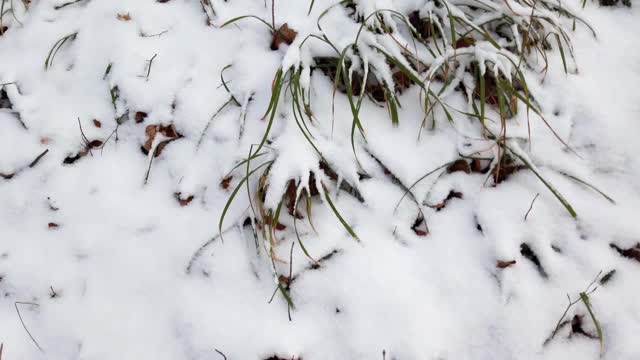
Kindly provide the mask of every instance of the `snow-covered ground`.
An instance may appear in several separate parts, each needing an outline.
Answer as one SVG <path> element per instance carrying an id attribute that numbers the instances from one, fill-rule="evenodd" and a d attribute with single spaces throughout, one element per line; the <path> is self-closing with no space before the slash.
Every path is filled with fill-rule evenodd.
<path id="1" fill-rule="evenodd" d="M 274 76 L 281 65 L 311 64 L 311 56 L 330 55 L 330 50 L 314 37 L 300 46 L 306 34 L 319 34 L 317 18 L 335 2 L 316 0 L 310 13 L 307 0 L 275 0 L 275 25 L 287 24 L 298 33 L 293 43 L 271 51 L 268 27 L 250 17 L 219 28 L 225 21 L 247 13 L 271 21 L 271 4 L 258 0 L 213 1 L 211 8 L 196 0 L 84 0 L 63 6 L 64 0 L 33 0 L 27 11 L 22 0 L 5 1 L 4 23 L 8 28 L 0 38 L 0 79 L 6 96 L 0 100 L 0 334 L 1 360 L 54 359 L 348 359 L 640 359 L 640 244 L 640 223 L 636 217 L 640 204 L 640 94 L 640 11 L 637 7 L 601 7 L 595 2 L 568 1 L 597 32 L 597 38 L 583 25 L 563 20 L 572 39 L 577 67 L 570 61 L 565 75 L 558 49 L 550 50 L 548 74 L 527 71 L 528 85 L 551 127 L 575 152 L 569 151 L 534 113 L 530 113 L 531 142 L 522 147 L 541 175 L 563 195 L 578 215 L 574 219 L 532 171 L 521 169 L 496 186 L 487 174 L 440 170 L 411 188 L 427 220 L 415 228 L 416 204 L 408 196 L 396 207 L 409 185 L 436 168 L 486 147 L 481 154 L 495 156 L 498 150 L 479 134 L 477 123 L 457 113 L 451 123 L 438 111 L 435 126 L 420 127 L 424 117 L 416 84 L 400 95 L 399 125 L 392 125 L 388 111 L 365 98 L 359 113 L 367 141 L 356 130 L 355 155 L 351 145 L 352 115 L 346 95 L 338 91 L 332 105 L 333 80 L 317 70 L 301 75 L 301 84 L 311 95 L 313 141 L 341 179 L 357 188 L 364 202 L 344 191 L 319 166 L 319 157 L 293 120 L 289 89 L 281 99 L 268 140 L 250 168 L 272 160 L 264 206 L 274 211 L 291 178 L 307 185 L 310 170 L 315 173 L 317 190 L 328 195 L 311 198 L 313 228 L 302 200 L 296 224 L 284 205 L 273 243 L 252 235 L 247 187 L 242 186 L 218 226 L 228 198 L 247 173 L 246 165 L 229 172 L 260 143 L 269 119 L 262 119 L 269 104 Z M 330 11 L 322 20 L 323 32 L 341 48 L 352 42 L 359 27 L 341 10 Z M 406 14 L 423 6 L 423 0 L 360 0 L 357 7 L 364 15 L 390 7 Z M 596 279 L 588 308 L 578 300 L 563 318 L 568 321 L 546 345 L 567 306 Z M 507 136 L 529 138 L 526 113 L 520 110 L 507 129 Z M 580 177 L 615 200 L 615 205 L 593 189 L 562 174 Z M 603 347 L 599 343 L 590 309 L 601 324 Z M 466 106 L 460 91 L 448 96 L 451 103 Z M 343 226 L 331 207 L 335 207 L 358 239 Z M 258 186 L 260 171 L 249 179 L 251 192 Z M 274 271 L 294 308 L 277 288 Z"/>

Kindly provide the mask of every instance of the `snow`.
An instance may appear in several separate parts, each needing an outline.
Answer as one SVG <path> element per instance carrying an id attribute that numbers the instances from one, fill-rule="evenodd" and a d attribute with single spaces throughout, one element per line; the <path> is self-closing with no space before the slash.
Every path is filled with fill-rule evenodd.
<path id="1" fill-rule="evenodd" d="M 451 123 L 438 105 L 425 125 L 421 90 L 415 84 L 399 95 L 399 125 L 392 126 L 388 110 L 365 97 L 359 113 L 366 139 L 357 130 L 351 139 L 353 117 L 346 94 L 333 94 L 333 79 L 310 69 L 316 56 L 340 56 L 322 41 L 304 36 L 321 34 L 316 19 L 336 1 L 316 0 L 309 14 L 309 1 L 275 0 L 275 23 L 299 31 L 293 43 L 271 51 L 269 27 L 251 17 L 220 28 L 226 20 L 251 13 L 271 24 L 271 5 L 257 0 L 212 1 L 215 16 L 197 1 L 84 0 L 55 10 L 66 1 L 32 1 L 27 10 L 20 0 L 14 0 L 15 14 L 1 17 L 10 30 L 0 37 L 0 83 L 13 107 L 0 109 L 0 206 L 0 338 L 2 359 L 223 359 L 216 349 L 231 359 L 384 359 L 450 359 L 637 359 L 640 355 L 639 261 L 622 257 L 610 244 L 626 249 L 640 242 L 640 225 L 635 216 L 640 203 L 639 114 L 640 52 L 635 34 L 640 30 L 638 7 L 601 7 L 595 2 L 569 1 L 568 5 L 595 28 L 597 38 L 584 26 L 555 18 L 570 34 L 577 65 L 565 75 L 558 50 L 549 51 L 549 72 L 526 71 L 527 84 L 553 133 L 537 114 L 520 111 L 508 122 L 509 147 L 535 164 L 535 169 L 569 201 L 577 213 L 575 220 L 531 170 L 518 171 L 495 187 L 489 174 L 438 171 L 410 188 L 417 201 L 403 195 L 421 176 L 464 155 L 493 159 L 500 153 L 494 141 L 483 138 L 480 124 L 456 112 Z M 265 115 L 277 69 L 301 71 L 300 86 L 309 97 L 314 120 L 305 119 L 319 155 L 303 137 L 293 115 L 289 82 L 284 85 L 264 155 L 251 160 L 251 169 L 272 160 L 263 206 L 272 212 L 283 202 L 275 239 L 256 245 L 251 226 L 242 225 L 251 212 L 245 184 L 226 210 L 228 197 L 245 176 L 246 164 L 231 171 L 261 140 L 270 118 Z M 365 31 L 348 55 L 351 65 L 369 64 L 373 77 L 393 88 L 392 70 L 374 45 L 399 55 L 404 45 L 414 48 L 405 25 L 384 12 L 384 22 L 395 21 L 398 37 Z M 603 353 L 597 341 L 564 328 L 545 346 L 567 304 L 567 294 L 575 301 L 599 273 L 616 269 L 615 275 L 588 297 L 603 330 Z M 427 65 L 455 55 L 464 66 L 466 53 L 487 61 L 486 70 L 509 76 L 516 70 L 490 43 L 481 41 L 476 46 L 432 56 L 420 45 L 416 56 Z M 308 219 L 304 196 L 298 200 L 296 226 L 302 243 L 319 267 L 303 253 L 282 194 L 292 178 L 309 192 L 310 171 L 320 194 L 326 194 L 360 241 L 353 238 L 335 214 L 324 195 L 312 197 L 312 218 Z M 339 52 L 352 44 L 360 28 L 343 6 L 336 6 L 322 18 L 321 26 Z M 415 0 L 358 0 L 356 13 L 364 17 L 381 8 L 436 16 L 439 10 L 430 2 Z M 171 139 L 158 157 L 141 152 L 150 125 L 175 126 L 178 138 L 159 133 L 152 146 Z M 452 87 L 441 95 L 453 107 L 471 112 L 469 99 Z M 596 329 L 583 302 L 570 308 L 566 320 L 581 314 L 584 331 L 595 334 Z M 293 310 L 279 291 L 273 296 L 276 275 L 293 276 L 290 288 Z M 76 31 L 78 35 L 60 48 L 47 71 L 43 65 L 55 41 Z M 487 105 L 487 129 L 500 133 L 500 115 Z M 429 232 L 425 237 L 412 230 L 420 207 Z M 521 254 L 524 242 L 537 254 L 542 270 Z M 596 191 L 567 177 L 563 173 L 585 180 L 615 200 L 614 205 Z M 255 204 L 256 188 L 265 167 L 248 180 Z M 364 201 L 340 189 L 340 181 L 358 190 Z M 337 177 L 337 181 L 320 169 L 319 160 L 324 158 Z M 104 148 L 88 147 L 83 138 L 104 141 Z M 471 94 L 474 78 L 457 76 Z M 136 111 L 149 114 L 142 123 L 135 123 Z M 505 14 L 511 11 L 502 0 L 494 4 Z M 117 87 L 120 97 L 113 105 L 110 91 Z M 79 153 L 86 154 L 71 164 L 63 162 Z M 219 221 L 224 211 L 223 238 L 219 237 Z M 496 261 L 517 261 L 501 270 Z M 451 190 L 463 195 L 446 201 Z M 448 5 L 463 6 L 467 1 L 449 1 Z M 529 13 L 513 4 L 523 18 Z M 544 62 L 531 60 L 537 71 Z M 557 139 L 566 141 L 576 155 Z"/>

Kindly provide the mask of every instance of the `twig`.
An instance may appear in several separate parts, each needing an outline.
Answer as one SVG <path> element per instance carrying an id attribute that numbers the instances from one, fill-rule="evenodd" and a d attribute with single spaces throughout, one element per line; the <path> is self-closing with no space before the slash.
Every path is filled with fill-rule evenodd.
<path id="1" fill-rule="evenodd" d="M 214 349 L 216 352 L 222 356 L 224 360 L 228 360 L 227 359 L 226 355 L 217 349 Z"/>
<path id="2" fill-rule="evenodd" d="M 230 104 L 235 99 L 231 96 L 228 101 L 223 104 L 212 116 L 203 130 L 199 139 L 196 145 L 196 151 L 198 150 L 203 140 L 205 135 L 216 116 L 224 110 L 228 104 Z"/>
<path id="3" fill-rule="evenodd" d="M 44 351 L 42 348 L 34 338 L 30 332 L 27 328 L 24 322 L 18 307 L 18 304 L 22 305 L 26 305 L 39 306 L 39 304 L 27 302 L 15 302 L 14 305 L 20 321 L 23 327 L 31 339 L 32 341 L 40 351 L 44 353 Z"/>
<path id="4" fill-rule="evenodd" d="M 272 0 L 272 7 L 271 11 L 272 19 L 272 26 L 274 30 L 275 31 L 276 31 L 275 22 L 275 0 Z"/>
<path id="5" fill-rule="evenodd" d="M 147 38 L 152 37 L 159 37 L 168 32 L 170 30 L 165 30 L 159 33 L 148 35 L 142 32 L 140 32 L 140 36 L 143 37 Z"/>
<path id="6" fill-rule="evenodd" d="M 146 171 L 144 180 L 144 184 L 145 186 L 148 182 L 148 180 L 150 173 L 150 171 L 155 153 L 157 148 L 157 145 L 153 147 L 149 153 L 150 157 L 150 158 L 147 170 Z"/>
<path id="7" fill-rule="evenodd" d="M 563 323 L 564 318 L 567 314 L 571 307 L 578 303 L 582 301 L 582 295 L 576 301 L 572 301 L 568 293 L 567 298 L 569 303 L 564 312 L 560 318 L 555 328 L 550 336 L 544 341 L 543 346 L 546 346 L 555 336 L 559 330 L 567 324 L 566 322 Z M 595 288 L 591 289 L 602 273 L 601 270 L 597 275 L 584 291 L 579 294 L 583 294 L 589 295 L 597 290 L 597 285 Z"/>
<path id="8" fill-rule="evenodd" d="M 30 168 L 32 168 L 48 153 L 49 149 L 46 149 L 31 162 L 28 166 Z"/>
<path id="9" fill-rule="evenodd" d="M 157 53 L 156 53 L 148 60 L 147 61 L 148 63 L 147 72 L 146 76 L 138 76 L 141 77 L 145 77 L 145 80 L 148 81 L 149 79 L 150 74 L 153 62 L 156 57 L 157 57 Z"/>
<path id="10" fill-rule="evenodd" d="M 539 196 L 541 194 L 537 193 L 533 199 L 531 203 L 529 208 L 524 217 L 524 221 L 526 221 L 528 216 L 531 211 L 536 200 Z"/>
<path id="11" fill-rule="evenodd" d="M 237 226 L 236 224 L 233 224 L 219 234 L 218 234 L 206 242 L 197 249 L 191 257 L 189 261 L 185 270 L 186 273 L 189 274 L 191 273 L 193 266 L 197 260 L 203 253 L 206 249 L 209 246 L 219 238 L 221 238 L 221 234 L 225 234 Z"/>
<path id="12" fill-rule="evenodd" d="M 285 290 L 289 292 L 290 291 L 290 287 L 292 276 L 293 250 L 295 245 L 295 241 L 292 241 L 292 243 L 290 251 L 289 272 L 288 281 Z M 291 314 L 291 307 L 288 302 L 287 307 L 289 321 L 292 321 Z"/>
<path id="13" fill-rule="evenodd" d="M 72 1 L 58 5 L 54 7 L 54 10 L 59 10 L 65 7 L 78 3 L 84 1 L 88 1 L 86 0 L 75 0 L 73 1 Z"/>

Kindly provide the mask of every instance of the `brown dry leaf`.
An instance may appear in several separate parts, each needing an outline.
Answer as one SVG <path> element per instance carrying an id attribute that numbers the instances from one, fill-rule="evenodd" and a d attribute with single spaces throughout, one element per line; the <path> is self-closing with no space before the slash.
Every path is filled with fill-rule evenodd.
<path id="1" fill-rule="evenodd" d="M 102 127 L 102 125 L 100 121 L 96 119 L 93 119 L 93 123 L 95 127 L 100 128 Z"/>
<path id="2" fill-rule="evenodd" d="M 139 111 L 135 113 L 135 122 L 138 123 L 142 123 L 148 115 L 146 112 L 143 112 Z"/>
<path id="3" fill-rule="evenodd" d="M 516 264 L 516 260 L 511 260 L 507 261 L 503 260 L 497 260 L 496 263 L 496 267 L 502 269 L 507 268 L 511 266 Z"/>
<path id="4" fill-rule="evenodd" d="M 490 162 L 491 161 L 478 159 L 473 159 L 471 162 L 471 171 L 475 173 L 485 173 L 489 170 Z"/>
<path id="5" fill-rule="evenodd" d="M 159 129 L 160 133 L 161 133 L 165 136 L 171 138 L 175 138 L 180 137 L 174 125 L 172 124 L 170 125 L 164 126 L 160 126 Z"/>
<path id="6" fill-rule="evenodd" d="M 175 197 L 178 201 L 181 207 L 182 206 L 186 206 L 191 203 L 191 202 L 194 198 L 194 196 L 192 195 L 187 196 L 189 197 L 184 198 L 180 192 L 174 194 Z"/>
<path id="7" fill-rule="evenodd" d="M 118 13 L 117 15 L 117 19 L 121 21 L 130 21 L 132 19 L 129 13 L 128 12 L 126 13 Z"/>
<path id="8" fill-rule="evenodd" d="M 438 211 L 444 208 L 445 208 L 449 201 L 455 198 L 459 199 L 463 199 L 463 194 L 460 192 L 456 192 L 458 191 L 451 190 L 445 199 L 441 202 L 435 205 L 429 205 L 430 207 L 435 209 Z"/>
<path id="9" fill-rule="evenodd" d="M 55 229 L 59 227 L 59 224 L 53 222 L 49 222 L 51 223 L 48 223 L 48 228 L 51 229 Z"/>
<path id="10" fill-rule="evenodd" d="M 167 126 L 159 125 L 148 125 L 145 129 L 145 131 L 147 138 L 145 142 L 141 148 L 142 152 L 146 155 L 151 151 L 156 135 L 159 133 L 163 135 L 169 139 L 163 141 L 158 144 L 156 148 L 154 153 L 154 157 L 158 157 L 161 153 L 168 143 L 183 136 L 178 133 L 174 125 L 172 124 Z"/>
<path id="11" fill-rule="evenodd" d="M 230 186 L 230 184 L 233 178 L 234 177 L 230 175 L 225 177 L 224 177 L 221 182 L 220 185 L 223 189 L 227 190 Z"/>
<path id="12" fill-rule="evenodd" d="M 468 174 L 471 172 L 471 168 L 469 164 L 466 160 L 462 159 L 458 159 L 452 164 L 448 167 L 447 168 L 447 172 L 450 173 L 462 171 Z"/>
<path id="13" fill-rule="evenodd" d="M 457 40 L 455 44 L 455 49 L 470 47 L 475 45 L 475 39 L 474 39 L 470 37 L 462 37 Z"/>
<path id="14" fill-rule="evenodd" d="M 154 140 L 157 132 L 158 130 L 158 126 L 156 125 L 148 125 L 145 129 L 145 131 L 147 138 L 143 146 L 143 147 L 146 152 L 147 155 L 151 149 Z"/>
<path id="15" fill-rule="evenodd" d="M 399 93 L 401 93 L 405 90 L 409 88 L 413 82 L 407 74 L 401 71 L 396 71 L 392 76 L 395 84 L 395 88 L 394 90 Z"/>
<path id="16" fill-rule="evenodd" d="M 295 180 L 291 179 L 288 183 L 285 195 L 286 199 L 286 204 L 288 211 L 289 214 L 293 216 L 295 211 L 295 207 L 297 198 L 297 188 Z"/>
<path id="17" fill-rule="evenodd" d="M 422 237 L 427 236 L 429 232 L 427 224 L 424 218 L 421 214 L 419 214 L 411 228 L 415 233 L 417 235 Z"/>
<path id="18" fill-rule="evenodd" d="M 431 31 L 433 27 L 434 31 L 435 28 L 428 19 L 424 19 L 420 18 L 420 14 L 419 11 L 415 11 L 410 13 L 408 19 L 411 24 L 416 30 L 420 35 L 425 40 L 429 38 L 433 35 Z"/>
<path id="19" fill-rule="evenodd" d="M 87 147 L 91 149 L 98 148 L 103 145 L 103 141 L 99 140 L 91 140 L 87 145 Z"/>
<path id="20" fill-rule="evenodd" d="M 271 45 L 271 50 L 277 50 L 282 43 L 286 43 L 287 45 L 291 45 L 298 33 L 294 30 L 289 28 L 287 22 L 280 27 L 277 31 L 273 32 L 273 37 Z"/>
<path id="21" fill-rule="evenodd" d="M 40 138 L 40 142 L 42 145 L 46 145 L 51 143 L 52 141 L 53 140 L 49 137 L 48 137 L 45 136 Z"/>
<path id="22" fill-rule="evenodd" d="M 279 275 L 279 280 L 280 284 L 286 288 L 288 288 L 290 284 L 290 278 L 284 275 Z"/>
<path id="23" fill-rule="evenodd" d="M 495 167 L 493 171 L 493 176 L 495 184 L 498 184 L 504 181 L 513 174 L 521 170 L 526 169 L 526 166 L 522 165 L 508 164 L 504 164 Z"/>
<path id="24" fill-rule="evenodd" d="M 640 262 L 640 243 L 638 243 L 633 247 L 631 247 L 627 249 L 623 249 L 619 247 L 615 244 L 611 243 L 610 247 L 614 249 L 622 256 L 627 258 L 636 260 L 636 261 Z"/>

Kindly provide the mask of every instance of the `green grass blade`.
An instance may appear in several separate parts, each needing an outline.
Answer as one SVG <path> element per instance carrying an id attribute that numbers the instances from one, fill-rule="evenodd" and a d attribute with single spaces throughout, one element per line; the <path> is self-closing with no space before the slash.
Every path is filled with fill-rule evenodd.
<path id="1" fill-rule="evenodd" d="M 271 24 L 259 17 L 252 15 L 245 15 L 237 17 L 236 17 L 229 20 L 224 23 L 220 26 L 222 28 L 243 19 L 252 18 L 258 20 L 267 26 L 272 32 L 275 31 L 275 30 Z"/>
<path id="2" fill-rule="evenodd" d="M 269 165 L 273 163 L 273 161 L 269 161 L 260 165 L 254 169 L 249 172 L 238 184 L 234 189 L 231 194 L 224 207 L 219 221 L 219 229 L 221 240 L 222 238 L 222 231 L 223 223 L 229 208 L 238 192 L 245 182 L 248 181 L 250 176 L 258 170 L 264 166 Z"/>
<path id="3" fill-rule="evenodd" d="M 279 100 L 281 91 L 283 84 L 283 79 L 282 69 L 279 69 L 277 73 L 271 100 L 269 107 L 269 110 L 271 113 L 267 127 L 265 131 L 262 139 L 257 148 L 253 154 L 257 154 L 261 150 L 265 143 L 268 137 L 276 115 L 277 111 L 277 107 Z"/>
<path id="4" fill-rule="evenodd" d="M 313 8 L 315 1 L 316 0 L 311 0 L 310 5 L 309 7 L 307 16 L 309 16 Z"/>
<path id="5" fill-rule="evenodd" d="M 332 210 L 336 216 L 343 226 L 352 237 L 358 241 L 360 241 L 359 237 L 356 234 L 353 230 L 344 219 L 339 212 L 332 201 L 328 193 L 328 190 L 324 186 L 323 184 L 323 189 L 325 194 L 325 198 L 329 205 Z"/>
<path id="6" fill-rule="evenodd" d="M 298 242 L 303 252 L 313 263 L 317 263 L 317 262 L 310 254 L 304 245 L 300 237 L 297 227 L 297 218 L 294 213 L 293 219 L 294 217 L 294 229 L 296 236 Z"/>
<path id="7" fill-rule="evenodd" d="M 562 61 L 565 74 L 568 74 L 567 64 L 564 50 L 563 46 L 561 42 L 560 36 L 557 34 L 553 34 L 555 35 L 558 46 Z"/>
<path id="8" fill-rule="evenodd" d="M 582 301 L 585 305 L 596 328 L 597 335 L 600 343 L 600 348 L 602 354 L 604 350 L 604 346 L 603 333 L 600 324 L 595 315 L 591 306 L 589 297 L 588 296 L 585 292 L 581 292 L 580 297 Z"/>
<path id="9" fill-rule="evenodd" d="M 477 69 L 477 71 L 479 80 L 479 84 L 480 90 L 479 88 L 480 98 L 480 121 L 482 125 L 482 126 L 484 130 L 485 124 L 485 115 L 486 95 L 486 91 L 484 74 L 481 74 L 480 67 L 479 65 Z"/>
<path id="10" fill-rule="evenodd" d="M 398 115 L 397 104 L 395 100 L 395 96 L 391 92 L 387 90 L 386 93 L 387 102 L 389 109 L 389 111 L 391 116 L 392 124 L 395 126 L 399 125 L 399 119 Z"/>
<path id="11" fill-rule="evenodd" d="M 563 175 L 581 184 L 590 188 L 598 193 L 611 203 L 615 205 L 616 204 L 615 200 L 599 189 L 593 185 L 577 177 L 561 171 L 560 170 L 559 174 Z"/>
<path id="12" fill-rule="evenodd" d="M 230 95 L 233 100 L 237 106 L 241 106 L 240 102 L 237 100 L 229 88 L 224 78 L 224 74 L 225 70 L 226 70 L 232 66 L 232 64 L 228 64 L 221 70 L 220 77 L 222 84 L 224 88 Z"/>
<path id="13" fill-rule="evenodd" d="M 541 175 L 536 169 L 536 167 L 527 159 L 528 158 L 519 152 L 521 151 L 516 151 L 505 144 L 505 147 L 510 150 L 512 154 L 519 158 L 538 178 L 552 193 L 561 203 L 573 218 L 577 218 L 577 214 L 569 202 L 564 198 L 562 194 L 558 191 L 545 179 Z"/>

